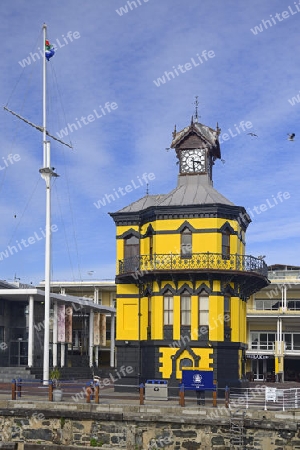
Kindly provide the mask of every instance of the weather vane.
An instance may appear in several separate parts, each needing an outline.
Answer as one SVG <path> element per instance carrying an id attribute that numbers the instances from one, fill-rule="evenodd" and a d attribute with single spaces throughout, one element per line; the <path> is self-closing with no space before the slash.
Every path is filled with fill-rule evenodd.
<path id="1" fill-rule="evenodd" d="M 198 121 L 198 108 L 199 104 L 198 99 L 198 95 L 197 97 L 196 95 L 194 104 L 195 106 L 195 112 L 194 117 L 196 124 Z"/>

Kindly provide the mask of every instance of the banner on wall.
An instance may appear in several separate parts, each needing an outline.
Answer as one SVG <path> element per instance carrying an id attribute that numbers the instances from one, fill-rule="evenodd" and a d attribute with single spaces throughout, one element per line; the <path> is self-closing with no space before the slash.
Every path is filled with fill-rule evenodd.
<path id="1" fill-rule="evenodd" d="M 106 314 L 100 314 L 100 345 L 102 346 L 106 346 Z"/>
<path id="2" fill-rule="evenodd" d="M 65 310 L 65 305 L 58 305 L 57 310 L 57 328 L 58 332 L 57 341 L 61 343 L 64 343 L 65 341 L 65 315 L 66 317 Z"/>
<path id="3" fill-rule="evenodd" d="M 94 322 L 93 326 L 94 330 L 94 346 L 99 346 L 100 344 L 100 313 L 94 313 Z"/>
<path id="4" fill-rule="evenodd" d="M 71 344 L 72 342 L 72 326 L 73 310 L 71 306 L 67 306 L 65 310 L 65 342 Z"/>

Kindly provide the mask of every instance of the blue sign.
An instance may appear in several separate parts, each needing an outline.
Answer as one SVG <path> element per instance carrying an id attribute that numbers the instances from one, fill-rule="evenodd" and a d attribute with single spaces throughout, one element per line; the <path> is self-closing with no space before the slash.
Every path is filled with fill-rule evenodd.
<path id="1" fill-rule="evenodd" d="M 185 389 L 202 390 L 215 390 L 216 386 L 214 383 L 213 375 L 213 371 L 208 371 L 194 370 L 182 369 L 182 381 Z"/>

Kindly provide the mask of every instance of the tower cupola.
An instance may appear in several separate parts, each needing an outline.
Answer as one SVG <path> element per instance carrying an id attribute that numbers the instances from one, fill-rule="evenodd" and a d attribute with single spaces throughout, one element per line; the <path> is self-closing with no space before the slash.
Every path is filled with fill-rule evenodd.
<path id="1" fill-rule="evenodd" d="M 190 125 L 178 132 L 176 130 L 176 126 L 173 135 L 173 139 L 170 147 L 175 149 L 177 158 L 179 159 L 179 170 L 180 176 L 188 176 L 201 175 L 208 179 L 208 182 L 212 183 L 212 168 L 216 159 L 220 159 L 221 157 L 220 147 L 218 138 L 221 131 L 217 125 L 216 130 L 197 122 L 192 118 Z"/>

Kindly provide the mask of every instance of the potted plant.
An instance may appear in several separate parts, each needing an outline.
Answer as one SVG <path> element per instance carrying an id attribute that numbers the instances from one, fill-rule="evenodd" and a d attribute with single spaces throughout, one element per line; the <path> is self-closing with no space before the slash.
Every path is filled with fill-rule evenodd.
<path id="1" fill-rule="evenodd" d="M 50 373 L 50 380 L 52 381 L 53 389 L 53 401 L 62 401 L 63 392 L 61 388 L 60 381 L 59 381 L 61 377 L 61 372 L 59 368 L 58 367 L 54 367 Z"/>

